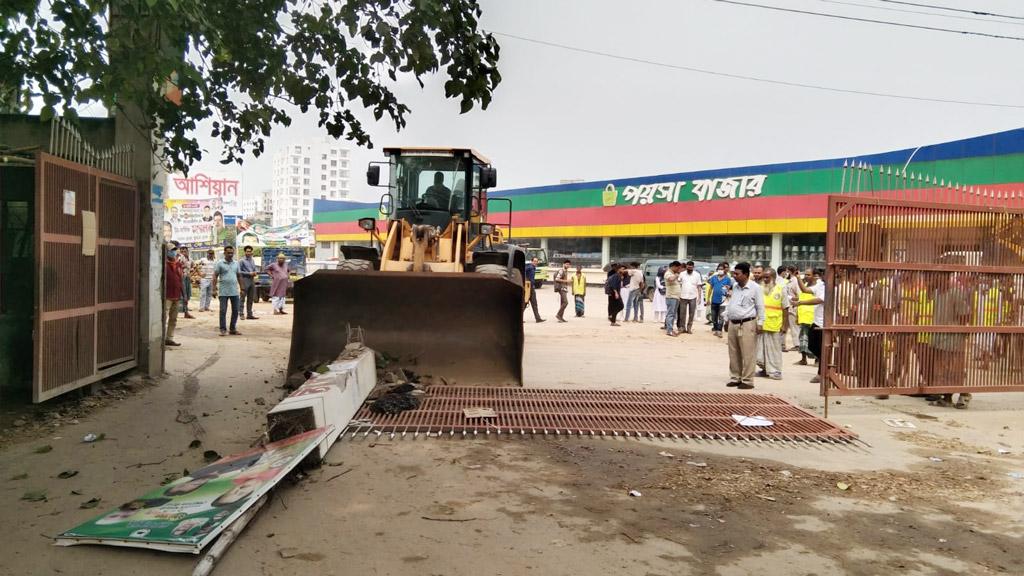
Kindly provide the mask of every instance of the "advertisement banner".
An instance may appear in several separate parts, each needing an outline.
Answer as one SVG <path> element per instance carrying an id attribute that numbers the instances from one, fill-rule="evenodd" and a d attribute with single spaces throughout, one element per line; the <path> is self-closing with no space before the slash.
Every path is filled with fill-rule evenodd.
<path id="1" fill-rule="evenodd" d="M 222 203 L 221 211 L 225 225 L 234 225 L 243 213 L 242 206 L 241 176 L 223 169 L 209 170 L 194 166 L 189 175 L 177 174 L 168 175 L 168 184 L 166 192 L 166 199 L 191 200 L 207 198 L 219 198 Z"/>
<path id="2" fill-rule="evenodd" d="M 310 247 L 315 245 L 314 233 L 309 222 L 306 221 L 279 227 L 271 227 L 256 223 L 239 230 L 237 234 L 237 247 L 251 245 L 255 247 L 283 247 L 287 246 L 302 247 Z"/>
<path id="3" fill-rule="evenodd" d="M 234 520 L 272 488 L 308 455 L 332 431 L 329 426 L 291 437 L 239 455 L 228 456 L 157 489 L 59 535 L 56 539 L 57 545 L 98 544 L 128 547 L 136 547 L 197 554 Z"/>
<path id="4" fill-rule="evenodd" d="M 216 244 L 217 237 L 224 234 L 227 227 L 225 223 L 223 203 L 222 199 L 214 197 L 197 199 L 168 199 L 164 201 L 164 212 L 163 237 L 165 242 L 174 240 L 187 245 Z"/>

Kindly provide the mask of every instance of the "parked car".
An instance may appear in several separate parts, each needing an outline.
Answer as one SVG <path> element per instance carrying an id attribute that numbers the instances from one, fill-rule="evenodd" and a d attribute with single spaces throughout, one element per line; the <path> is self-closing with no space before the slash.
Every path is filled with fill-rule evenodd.
<path id="1" fill-rule="evenodd" d="M 656 278 L 658 269 L 663 266 L 668 266 L 674 259 L 651 259 L 643 262 L 641 269 L 642 269 L 647 287 L 645 294 L 647 299 L 653 300 L 654 291 L 656 286 Z M 699 272 L 705 280 L 718 268 L 716 263 L 701 261 L 694 261 L 694 267 L 695 271 Z"/>
<path id="2" fill-rule="evenodd" d="M 304 248 L 288 247 L 266 247 L 262 249 L 261 262 L 264 267 L 275 261 L 279 253 L 285 253 L 289 274 L 289 284 L 287 289 L 286 298 L 291 298 L 294 281 L 306 276 L 306 256 Z M 258 275 L 257 288 L 257 296 L 259 300 L 269 301 L 271 282 L 269 274 L 261 271 Z"/>

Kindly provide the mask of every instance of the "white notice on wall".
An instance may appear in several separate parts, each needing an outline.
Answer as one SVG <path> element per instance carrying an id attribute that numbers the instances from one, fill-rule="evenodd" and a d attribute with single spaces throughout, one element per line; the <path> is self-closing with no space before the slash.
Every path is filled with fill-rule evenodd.
<path id="1" fill-rule="evenodd" d="M 76 195 L 75 191 L 65 189 L 63 192 L 63 213 L 66 215 L 74 216 L 76 211 Z"/>

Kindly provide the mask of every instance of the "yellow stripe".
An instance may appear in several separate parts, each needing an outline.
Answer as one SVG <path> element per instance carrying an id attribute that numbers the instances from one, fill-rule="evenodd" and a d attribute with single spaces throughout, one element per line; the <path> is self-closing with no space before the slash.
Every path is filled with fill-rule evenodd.
<path id="1" fill-rule="evenodd" d="M 755 233 L 791 233 L 826 232 L 827 218 L 794 218 L 787 219 L 679 222 L 630 224 L 585 225 L 526 227 L 515 227 L 513 218 L 513 233 L 515 238 L 546 237 L 603 237 L 686 235 L 732 234 Z"/>

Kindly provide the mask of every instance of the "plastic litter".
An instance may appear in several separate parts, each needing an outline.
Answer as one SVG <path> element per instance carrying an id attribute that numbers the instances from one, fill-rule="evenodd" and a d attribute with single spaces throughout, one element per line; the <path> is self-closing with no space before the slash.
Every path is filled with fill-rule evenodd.
<path id="1" fill-rule="evenodd" d="M 887 425 L 891 427 L 900 428 L 916 428 L 916 425 L 912 422 L 903 419 L 893 418 L 883 419 L 883 422 Z"/>
<path id="2" fill-rule="evenodd" d="M 943 459 L 938 457 L 932 456 L 933 457 L 929 457 L 929 460 L 933 462 L 941 462 L 945 461 Z"/>
<path id="3" fill-rule="evenodd" d="M 96 441 L 98 438 L 97 434 L 89 433 L 84 436 L 83 437 L 82 441 L 86 443 L 90 443 Z"/>
<path id="4" fill-rule="evenodd" d="M 842 482 L 838 482 L 836 485 L 838 489 L 845 491 L 849 489 L 850 485 L 846 483 Z"/>
<path id="5" fill-rule="evenodd" d="M 641 497 L 642 495 L 643 494 L 639 491 L 635 490 L 631 490 L 627 493 L 632 497 Z"/>
<path id="6" fill-rule="evenodd" d="M 675 457 L 674 456 L 674 455 L 666 451 L 660 451 L 658 454 L 661 456 L 671 458 Z"/>
<path id="7" fill-rule="evenodd" d="M 701 462 L 687 461 L 686 464 L 697 467 L 707 467 L 707 463 Z"/>
<path id="8" fill-rule="evenodd" d="M 733 414 L 732 417 L 736 423 L 742 426 L 753 427 L 764 427 L 771 426 L 775 423 L 766 417 L 753 415 L 750 416 Z"/>

